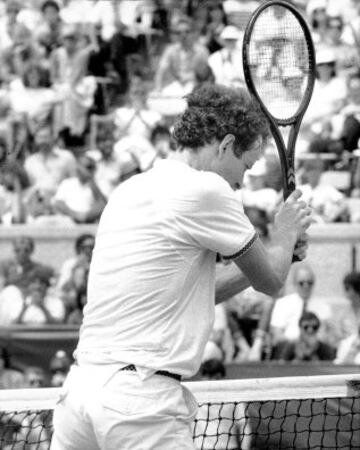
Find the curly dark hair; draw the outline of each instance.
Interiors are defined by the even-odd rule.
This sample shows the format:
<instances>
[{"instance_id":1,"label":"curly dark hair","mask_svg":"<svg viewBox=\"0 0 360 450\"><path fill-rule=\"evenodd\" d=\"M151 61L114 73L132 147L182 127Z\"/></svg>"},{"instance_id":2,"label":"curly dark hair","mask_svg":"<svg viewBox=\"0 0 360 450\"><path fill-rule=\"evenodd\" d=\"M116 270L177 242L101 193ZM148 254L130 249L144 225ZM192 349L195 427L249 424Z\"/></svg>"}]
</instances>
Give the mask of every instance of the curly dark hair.
<instances>
[{"instance_id":1,"label":"curly dark hair","mask_svg":"<svg viewBox=\"0 0 360 450\"><path fill-rule=\"evenodd\" d=\"M180 149L187 147L195 150L215 140L221 141L228 133L235 136L235 153L239 158L243 152L248 151L259 136L266 140L269 135L268 122L255 103L244 89L227 87L215 84L204 84L186 97L188 107L180 119L174 126L173 136Z\"/></svg>"}]
</instances>

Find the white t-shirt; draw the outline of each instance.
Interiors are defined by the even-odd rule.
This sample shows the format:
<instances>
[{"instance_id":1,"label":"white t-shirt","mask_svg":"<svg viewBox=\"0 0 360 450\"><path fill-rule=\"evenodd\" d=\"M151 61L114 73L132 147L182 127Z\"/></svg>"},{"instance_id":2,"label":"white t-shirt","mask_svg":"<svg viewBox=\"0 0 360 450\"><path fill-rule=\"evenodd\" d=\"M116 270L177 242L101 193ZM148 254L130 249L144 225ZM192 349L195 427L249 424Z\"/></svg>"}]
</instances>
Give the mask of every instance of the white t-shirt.
<instances>
[{"instance_id":1,"label":"white t-shirt","mask_svg":"<svg viewBox=\"0 0 360 450\"><path fill-rule=\"evenodd\" d=\"M83 213L87 213L92 207L95 201L93 193L91 187L87 184L82 184L77 177L72 177L63 180L60 184L55 195L54 199L64 201L68 207L77 212Z\"/></svg>"},{"instance_id":2,"label":"white t-shirt","mask_svg":"<svg viewBox=\"0 0 360 450\"><path fill-rule=\"evenodd\" d=\"M88 302L84 310L84 320L81 328L79 344L75 355L80 363L121 363L134 364L145 370L167 370L188 377L196 373L200 365L202 354L212 328L214 317L215 278L216 252L226 256L233 256L244 250L256 237L255 230L244 213L241 202L234 194L228 183L216 174L194 170L185 164L174 160L161 160L150 171L133 177L116 188L103 212L99 225L90 270L88 288Z\"/></svg>"}]
</instances>

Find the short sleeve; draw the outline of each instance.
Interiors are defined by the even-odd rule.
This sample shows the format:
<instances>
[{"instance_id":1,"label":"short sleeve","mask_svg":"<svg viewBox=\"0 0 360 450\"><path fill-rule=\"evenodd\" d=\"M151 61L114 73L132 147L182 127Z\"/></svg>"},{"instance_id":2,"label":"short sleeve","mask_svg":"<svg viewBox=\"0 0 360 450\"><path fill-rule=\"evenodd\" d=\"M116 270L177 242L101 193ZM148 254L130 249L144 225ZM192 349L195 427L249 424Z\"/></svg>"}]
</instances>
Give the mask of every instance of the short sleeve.
<instances>
[{"instance_id":1,"label":"short sleeve","mask_svg":"<svg viewBox=\"0 0 360 450\"><path fill-rule=\"evenodd\" d=\"M207 173L202 176L201 182L191 189L186 189L183 195L172 200L170 207L173 213L173 219L180 234L194 245L219 253L226 258L237 257L253 243L257 236L256 231L244 212L241 199L237 197L229 185L217 175Z\"/></svg>"}]
</instances>

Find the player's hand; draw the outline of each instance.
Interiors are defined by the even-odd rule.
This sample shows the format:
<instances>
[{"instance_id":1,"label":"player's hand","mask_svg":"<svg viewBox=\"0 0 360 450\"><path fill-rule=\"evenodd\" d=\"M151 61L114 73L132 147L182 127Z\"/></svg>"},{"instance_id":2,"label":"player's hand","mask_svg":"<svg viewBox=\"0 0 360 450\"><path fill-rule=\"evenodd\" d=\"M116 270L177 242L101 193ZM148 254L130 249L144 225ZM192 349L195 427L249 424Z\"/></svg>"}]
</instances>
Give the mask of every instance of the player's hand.
<instances>
[{"instance_id":1,"label":"player's hand","mask_svg":"<svg viewBox=\"0 0 360 450\"><path fill-rule=\"evenodd\" d=\"M274 223L275 228L280 232L294 234L297 240L304 234L312 222L311 213L312 215L312 210L301 198L302 193L298 190L291 193L285 202L284 202L275 216Z\"/></svg>"}]
</instances>

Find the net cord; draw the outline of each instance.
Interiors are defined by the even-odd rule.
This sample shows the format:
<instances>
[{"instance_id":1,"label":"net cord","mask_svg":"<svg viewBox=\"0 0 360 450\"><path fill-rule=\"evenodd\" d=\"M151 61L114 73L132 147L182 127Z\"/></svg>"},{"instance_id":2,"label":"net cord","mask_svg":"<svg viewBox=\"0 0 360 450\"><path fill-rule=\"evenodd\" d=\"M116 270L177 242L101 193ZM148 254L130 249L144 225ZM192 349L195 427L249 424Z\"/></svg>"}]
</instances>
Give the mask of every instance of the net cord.
<instances>
[{"instance_id":1,"label":"net cord","mask_svg":"<svg viewBox=\"0 0 360 450\"><path fill-rule=\"evenodd\" d=\"M360 374L342 374L338 375L331 375L288 377L264 378L240 380L196 381L182 383L192 391L198 403L235 402L244 402L278 400L312 399L349 397L360 396ZM16 389L0 391L0 411L11 411L50 410L54 408L61 394L61 388L42 388L40 389Z\"/></svg>"}]
</instances>

